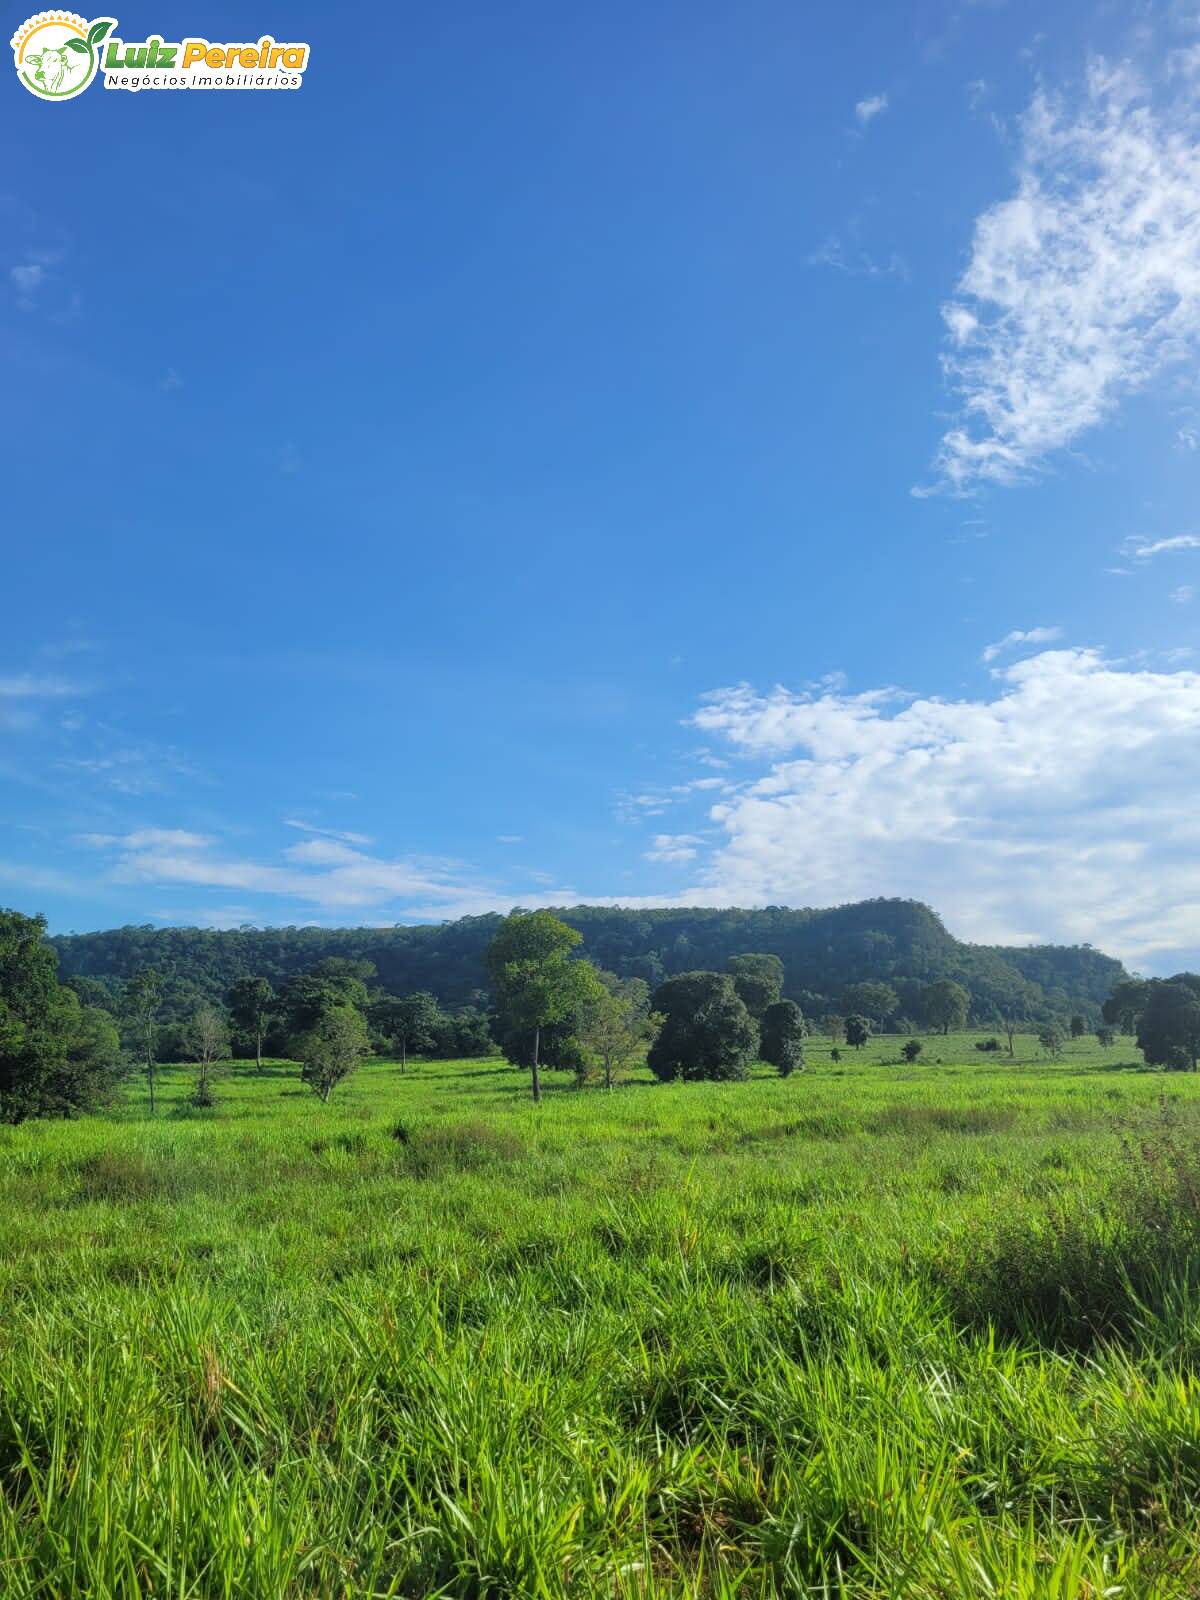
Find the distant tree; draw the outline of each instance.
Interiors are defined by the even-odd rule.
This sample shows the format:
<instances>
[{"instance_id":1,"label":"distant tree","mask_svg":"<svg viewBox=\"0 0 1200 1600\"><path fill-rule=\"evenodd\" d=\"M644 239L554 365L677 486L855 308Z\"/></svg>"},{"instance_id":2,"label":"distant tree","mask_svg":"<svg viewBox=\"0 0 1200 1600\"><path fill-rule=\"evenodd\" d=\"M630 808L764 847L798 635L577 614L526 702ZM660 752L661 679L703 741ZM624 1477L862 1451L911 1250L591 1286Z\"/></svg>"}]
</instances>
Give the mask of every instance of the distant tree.
<instances>
[{"instance_id":1,"label":"distant tree","mask_svg":"<svg viewBox=\"0 0 1200 1600\"><path fill-rule=\"evenodd\" d=\"M998 1053L1001 1049L999 1040L994 1036L990 1036L982 1040L975 1041L975 1050L985 1053Z\"/></svg>"},{"instance_id":2,"label":"distant tree","mask_svg":"<svg viewBox=\"0 0 1200 1600\"><path fill-rule=\"evenodd\" d=\"M946 1036L952 1029L959 1030L965 1026L969 1014L970 996L960 984L950 979L939 979L925 987L920 997L922 1011L928 1025L941 1031Z\"/></svg>"},{"instance_id":3,"label":"distant tree","mask_svg":"<svg viewBox=\"0 0 1200 1600\"><path fill-rule=\"evenodd\" d=\"M760 1022L768 1007L780 999L785 973L784 966L778 955L749 953L729 957L726 966L737 993L753 1019Z\"/></svg>"},{"instance_id":4,"label":"distant tree","mask_svg":"<svg viewBox=\"0 0 1200 1600\"><path fill-rule=\"evenodd\" d=\"M1132 1035L1136 1033L1139 1019L1149 998L1150 986L1148 981L1136 978L1122 978L1115 983L1109 996L1103 1003L1102 1014L1104 1022L1118 1028L1122 1033Z\"/></svg>"},{"instance_id":5,"label":"distant tree","mask_svg":"<svg viewBox=\"0 0 1200 1600\"><path fill-rule=\"evenodd\" d=\"M198 1069L193 1101L196 1106L207 1107L213 1104L212 1083L216 1062L229 1059L230 1044L228 1030L223 1016L213 1005L203 1004L195 1012L189 1028L189 1042L190 1052L197 1063Z\"/></svg>"},{"instance_id":6,"label":"distant tree","mask_svg":"<svg viewBox=\"0 0 1200 1600\"><path fill-rule=\"evenodd\" d=\"M159 1020L163 989L163 976L156 968L143 968L134 974L126 984L122 998L122 1009L132 1049L147 1080L150 1114L154 1114L156 1107L157 1059Z\"/></svg>"},{"instance_id":7,"label":"distant tree","mask_svg":"<svg viewBox=\"0 0 1200 1600\"><path fill-rule=\"evenodd\" d=\"M584 1070L579 1074L581 1083L587 1080L588 1057L599 1063L604 1089L611 1090L615 1083L644 1052L662 1024L662 1018L651 1011L648 985L640 978L622 979L602 970L598 973L601 989L582 1009L577 1029L578 1037L585 1052Z\"/></svg>"},{"instance_id":8,"label":"distant tree","mask_svg":"<svg viewBox=\"0 0 1200 1600\"><path fill-rule=\"evenodd\" d=\"M418 991L402 997L382 996L371 1004L370 1020L391 1042L391 1047L400 1051L401 1071L406 1070L408 1054L428 1052L436 1046L442 1014L434 995L426 991Z\"/></svg>"},{"instance_id":9,"label":"distant tree","mask_svg":"<svg viewBox=\"0 0 1200 1600\"><path fill-rule=\"evenodd\" d=\"M869 1019L860 1015L852 1015L845 1018L845 1034L847 1043L857 1049L861 1050L871 1037L871 1024Z\"/></svg>"},{"instance_id":10,"label":"distant tree","mask_svg":"<svg viewBox=\"0 0 1200 1600\"><path fill-rule=\"evenodd\" d=\"M1182 972L1167 980L1154 980L1149 983L1146 1001L1137 1025L1137 1044L1148 1064L1162 1066L1169 1070L1196 1070L1200 1047L1200 976Z\"/></svg>"},{"instance_id":11,"label":"distant tree","mask_svg":"<svg viewBox=\"0 0 1200 1600\"><path fill-rule=\"evenodd\" d=\"M542 1029L576 1014L597 997L601 985L590 963L571 959L583 936L547 911L514 912L504 921L488 949L488 964L498 1011L508 1027L532 1032L530 1067L533 1101L540 1104L539 1050Z\"/></svg>"},{"instance_id":12,"label":"distant tree","mask_svg":"<svg viewBox=\"0 0 1200 1600\"><path fill-rule=\"evenodd\" d=\"M495 1054L496 1046L491 1034L486 1013L475 1006L464 1006L452 1012L441 1012L435 1030L434 1042L430 1053L440 1059L474 1059Z\"/></svg>"},{"instance_id":13,"label":"distant tree","mask_svg":"<svg viewBox=\"0 0 1200 1600\"><path fill-rule=\"evenodd\" d=\"M845 1030L844 1020L840 1015L833 1013L828 1013L821 1018L821 1031L829 1036L831 1042L838 1043L844 1038Z\"/></svg>"},{"instance_id":14,"label":"distant tree","mask_svg":"<svg viewBox=\"0 0 1200 1600\"><path fill-rule=\"evenodd\" d=\"M113 1014L115 1006L113 994L110 988L101 980L87 976L76 976L66 980L66 986L73 990L82 1006L96 1008Z\"/></svg>"},{"instance_id":15,"label":"distant tree","mask_svg":"<svg viewBox=\"0 0 1200 1600\"><path fill-rule=\"evenodd\" d=\"M370 1048L366 1024L357 1009L349 1006L335 1006L326 1011L309 1030L298 1036L292 1045L301 1065L301 1078L326 1104L337 1085L357 1069Z\"/></svg>"},{"instance_id":16,"label":"distant tree","mask_svg":"<svg viewBox=\"0 0 1200 1600\"><path fill-rule=\"evenodd\" d=\"M794 1070L804 1070L804 1045L805 1029L803 1015L798 1005L790 1000L780 1000L769 1006L762 1017L760 1051L761 1058L777 1068L781 1076L789 1076Z\"/></svg>"},{"instance_id":17,"label":"distant tree","mask_svg":"<svg viewBox=\"0 0 1200 1600\"><path fill-rule=\"evenodd\" d=\"M902 1048L902 1055L907 1062L912 1063L916 1061L920 1055L923 1047L921 1041L914 1039L909 1039Z\"/></svg>"},{"instance_id":18,"label":"distant tree","mask_svg":"<svg viewBox=\"0 0 1200 1600\"><path fill-rule=\"evenodd\" d=\"M840 1049L836 1047L831 1049L830 1056L831 1061L835 1063L840 1062L842 1058Z\"/></svg>"},{"instance_id":19,"label":"distant tree","mask_svg":"<svg viewBox=\"0 0 1200 1600\"><path fill-rule=\"evenodd\" d=\"M288 1038L311 1031L319 1020L330 1010L348 1006L363 1015L370 1003L365 981L353 972L319 970L344 964L326 960L310 971L298 975L289 980L279 995L279 1009ZM345 962L346 966L354 967L357 963Z\"/></svg>"},{"instance_id":20,"label":"distant tree","mask_svg":"<svg viewBox=\"0 0 1200 1600\"><path fill-rule=\"evenodd\" d=\"M843 1010L846 1015L856 1014L864 1016L879 1026L898 1008L899 1000L895 990L889 983L876 981L864 981L851 984L843 991Z\"/></svg>"},{"instance_id":21,"label":"distant tree","mask_svg":"<svg viewBox=\"0 0 1200 1600\"><path fill-rule=\"evenodd\" d=\"M688 1081L745 1079L759 1041L757 1028L728 975L703 971L679 974L664 981L652 995L653 1010L663 1017L663 1024L649 1052L648 1063L655 1075L665 1081L680 1077Z\"/></svg>"},{"instance_id":22,"label":"distant tree","mask_svg":"<svg viewBox=\"0 0 1200 1600\"><path fill-rule=\"evenodd\" d=\"M1056 1021L1044 1023L1038 1030L1038 1042L1044 1054L1056 1060L1061 1057L1066 1041L1066 1033L1061 1023Z\"/></svg>"},{"instance_id":23,"label":"distant tree","mask_svg":"<svg viewBox=\"0 0 1200 1600\"><path fill-rule=\"evenodd\" d=\"M1078 1013L1071 1016L1069 1026L1071 1038L1077 1040L1083 1038L1088 1030L1084 1017Z\"/></svg>"},{"instance_id":24,"label":"distant tree","mask_svg":"<svg viewBox=\"0 0 1200 1600\"><path fill-rule=\"evenodd\" d=\"M1021 1028L1021 1020L1011 1013L1006 1013L1002 1019L1001 1025L1006 1037L1008 1052L1010 1057L1014 1057L1014 1038Z\"/></svg>"},{"instance_id":25,"label":"distant tree","mask_svg":"<svg viewBox=\"0 0 1200 1600\"><path fill-rule=\"evenodd\" d=\"M108 1097L119 1076L119 1040L111 1017L101 1009L81 1006L75 991L57 982L58 954L45 940L46 920L0 909L0 1122L17 1123L33 1117L65 1116L96 1108Z\"/></svg>"},{"instance_id":26,"label":"distant tree","mask_svg":"<svg viewBox=\"0 0 1200 1600\"><path fill-rule=\"evenodd\" d=\"M237 979L228 992L227 1000L234 1025L254 1040L256 1067L260 1074L263 1069L263 1040L269 1026L275 1003L274 990L267 978L248 976Z\"/></svg>"},{"instance_id":27,"label":"distant tree","mask_svg":"<svg viewBox=\"0 0 1200 1600\"><path fill-rule=\"evenodd\" d=\"M1099 1025L1095 1031L1097 1040L1103 1049L1111 1048L1117 1038L1116 1029L1107 1023Z\"/></svg>"}]
</instances>

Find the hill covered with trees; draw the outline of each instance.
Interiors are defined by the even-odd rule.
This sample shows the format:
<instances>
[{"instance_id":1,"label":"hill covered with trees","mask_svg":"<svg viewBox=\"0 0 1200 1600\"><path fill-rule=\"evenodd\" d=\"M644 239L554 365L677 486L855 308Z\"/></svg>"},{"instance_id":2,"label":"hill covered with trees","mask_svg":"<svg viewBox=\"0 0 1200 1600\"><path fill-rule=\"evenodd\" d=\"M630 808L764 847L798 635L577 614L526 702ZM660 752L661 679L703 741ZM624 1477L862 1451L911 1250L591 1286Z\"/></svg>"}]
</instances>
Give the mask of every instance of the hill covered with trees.
<instances>
[{"instance_id":1,"label":"hill covered with trees","mask_svg":"<svg viewBox=\"0 0 1200 1600\"><path fill-rule=\"evenodd\" d=\"M784 993L812 1017L840 1009L848 987L867 982L890 984L898 1000L890 1025L899 1028L919 1014L918 997L924 986L943 978L959 982L969 995L972 1020L986 1027L1012 1015L1030 1021L1072 1013L1096 1025L1102 1003L1125 972L1121 963L1086 945L1009 948L966 944L952 937L934 911L914 900L876 899L829 909L737 909L681 908L638 910L588 906L561 909L556 914L583 935L581 953L621 978L640 977L653 987L669 976L699 969L723 971L730 957L755 951L779 956L785 969ZM168 1012L179 1014L203 1000L220 1001L239 977L264 977L277 987L330 957L373 962L381 986L395 995L427 990L444 1005L481 1004L489 997L485 954L503 919L497 914L434 925L334 929L310 927L224 930L138 926L55 938L62 979L91 979L114 992L146 966L163 973Z\"/></svg>"}]
</instances>

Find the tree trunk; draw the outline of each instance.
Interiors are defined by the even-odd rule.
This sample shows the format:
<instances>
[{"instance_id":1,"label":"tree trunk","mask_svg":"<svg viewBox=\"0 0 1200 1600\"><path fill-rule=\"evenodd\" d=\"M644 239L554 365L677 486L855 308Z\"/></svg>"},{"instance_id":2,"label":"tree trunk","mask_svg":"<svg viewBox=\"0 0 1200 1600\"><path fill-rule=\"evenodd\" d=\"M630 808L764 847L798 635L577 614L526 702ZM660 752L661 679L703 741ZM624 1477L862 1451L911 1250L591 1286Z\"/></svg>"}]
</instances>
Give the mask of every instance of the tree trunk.
<instances>
[{"instance_id":1,"label":"tree trunk","mask_svg":"<svg viewBox=\"0 0 1200 1600\"><path fill-rule=\"evenodd\" d=\"M407 1038L405 1035L401 1041L401 1071L405 1073L407 1062Z\"/></svg>"},{"instance_id":2,"label":"tree trunk","mask_svg":"<svg viewBox=\"0 0 1200 1600\"><path fill-rule=\"evenodd\" d=\"M262 1045L263 1035L261 1029L256 1031L256 1062L257 1072L261 1075L263 1070L262 1051Z\"/></svg>"},{"instance_id":3,"label":"tree trunk","mask_svg":"<svg viewBox=\"0 0 1200 1600\"><path fill-rule=\"evenodd\" d=\"M154 1065L148 1061L146 1069L149 1091L149 1101L150 1113L153 1117L156 1108L155 1091L155 1074Z\"/></svg>"},{"instance_id":4,"label":"tree trunk","mask_svg":"<svg viewBox=\"0 0 1200 1600\"><path fill-rule=\"evenodd\" d=\"M604 1080L606 1090L611 1091L613 1085L612 1080L612 1072L611 1057L606 1055L604 1059Z\"/></svg>"},{"instance_id":5,"label":"tree trunk","mask_svg":"<svg viewBox=\"0 0 1200 1600\"><path fill-rule=\"evenodd\" d=\"M534 1044L532 1059L532 1096L535 1104L540 1104L541 1098L539 1067L540 1026L535 1028Z\"/></svg>"}]
</instances>

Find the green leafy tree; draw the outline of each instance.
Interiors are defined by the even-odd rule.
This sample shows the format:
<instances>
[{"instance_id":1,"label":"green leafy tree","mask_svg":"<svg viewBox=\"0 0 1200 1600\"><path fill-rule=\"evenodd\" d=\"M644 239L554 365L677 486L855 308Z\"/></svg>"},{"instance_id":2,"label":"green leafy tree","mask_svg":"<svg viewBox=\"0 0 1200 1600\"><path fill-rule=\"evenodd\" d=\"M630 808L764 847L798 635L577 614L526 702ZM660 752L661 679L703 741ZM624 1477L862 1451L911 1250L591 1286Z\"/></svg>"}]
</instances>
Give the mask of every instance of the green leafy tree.
<instances>
[{"instance_id":1,"label":"green leafy tree","mask_svg":"<svg viewBox=\"0 0 1200 1600\"><path fill-rule=\"evenodd\" d=\"M267 978L247 976L237 980L229 990L227 1000L234 1025L254 1040L256 1067L260 1074L263 1069L263 1041L269 1027L275 1004L275 992Z\"/></svg>"},{"instance_id":2,"label":"green leafy tree","mask_svg":"<svg viewBox=\"0 0 1200 1600\"><path fill-rule=\"evenodd\" d=\"M835 1013L828 1013L821 1018L820 1028L822 1032L828 1035L832 1043L839 1043L844 1039L845 1029L844 1017Z\"/></svg>"},{"instance_id":3,"label":"green leafy tree","mask_svg":"<svg viewBox=\"0 0 1200 1600\"><path fill-rule=\"evenodd\" d=\"M189 1051L197 1064L197 1079L192 1101L197 1107L207 1107L213 1104L212 1084L217 1063L229 1059L230 1041L225 1019L216 1007L206 1003L198 1007L192 1018L188 1032Z\"/></svg>"},{"instance_id":4,"label":"green leafy tree","mask_svg":"<svg viewBox=\"0 0 1200 1600\"><path fill-rule=\"evenodd\" d=\"M298 1036L292 1045L301 1065L301 1079L326 1104L337 1085L355 1071L369 1052L370 1044L366 1024L361 1014L352 1005L333 1006L320 1016L312 1028Z\"/></svg>"},{"instance_id":5,"label":"green leafy tree","mask_svg":"<svg viewBox=\"0 0 1200 1600\"><path fill-rule=\"evenodd\" d=\"M1095 1030L1097 1041L1103 1049L1111 1048L1116 1041L1117 1036L1116 1029L1107 1023L1103 1023Z\"/></svg>"},{"instance_id":6,"label":"green leafy tree","mask_svg":"<svg viewBox=\"0 0 1200 1600\"><path fill-rule=\"evenodd\" d=\"M1079 1014L1073 1014L1070 1019L1069 1025L1070 1035L1073 1040L1081 1039L1086 1035L1087 1027L1084 1017Z\"/></svg>"},{"instance_id":7,"label":"green leafy tree","mask_svg":"<svg viewBox=\"0 0 1200 1600\"><path fill-rule=\"evenodd\" d=\"M925 987L920 996L921 1010L929 1027L939 1029L946 1036L952 1029L959 1030L965 1026L969 1014L970 996L960 984L950 979L939 979Z\"/></svg>"},{"instance_id":8,"label":"green leafy tree","mask_svg":"<svg viewBox=\"0 0 1200 1600\"><path fill-rule=\"evenodd\" d=\"M1037 1035L1039 1044L1044 1054L1055 1061L1061 1057L1066 1041L1066 1032L1059 1021L1049 1021L1040 1027Z\"/></svg>"},{"instance_id":9,"label":"green leafy tree","mask_svg":"<svg viewBox=\"0 0 1200 1600\"><path fill-rule=\"evenodd\" d=\"M155 1113L158 1054L159 1023L163 992L163 976L156 968L144 968L134 973L126 985L122 998L122 1010L132 1050L146 1078L151 1116Z\"/></svg>"},{"instance_id":10,"label":"green leafy tree","mask_svg":"<svg viewBox=\"0 0 1200 1600\"><path fill-rule=\"evenodd\" d=\"M870 1019L861 1015L850 1015L845 1020L845 1035L847 1043L857 1049L861 1050L871 1037L871 1026Z\"/></svg>"},{"instance_id":11,"label":"green leafy tree","mask_svg":"<svg viewBox=\"0 0 1200 1600\"><path fill-rule=\"evenodd\" d=\"M1148 1064L1162 1066L1169 1070L1196 1070L1200 1047L1200 976L1182 972L1167 980L1153 980L1149 983L1146 1002L1137 1024L1137 1044Z\"/></svg>"},{"instance_id":12,"label":"green leafy tree","mask_svg":"<svg viewBox=\"0 0 1200 1600\"><path fill-rule=\"evenodd\" d=\"M788 1076L794 1071L804 1069L804 1047L805 1029L803 1013L798 1005L790 1000L779 1000L767 1008L762 1017L760 1049L761 1058L769 1064L775 1066L781 1076Z\"/></svg>"},{"instance_id":13,"label":"green leafy tree","mask_svg":"<svg viewBox=\"0 0 1200 1600\"><path fill-rule=\"evenodd\" d=\"M920 1055L923 1047L921 1041L914 1038L908 1040L902 1048L903 1058L910 1063L914 1063Z\"/></svg>"},{"instance_id":14,"label":"green leafy tree","mask_svg":"<svg viewBox=\"0 0 1200 1600\"><path fill-rule=\"evenodd\" d=\"M598 1064L605 1090L609 1090L643 1054L661 1026L661 1018L650 1010L649 986L640 978L621 979L612 973L601 971L598 975L601 989L582 1009L577 1030L579 1040L589 1058L579 1076L582 1083L587 1080L591 1061Z\"/></svg>"},{"instance_id":15,"label":"green leafy tree","mask_svg":"<svg viewBox=\"0 0 1200 1600\"><path fill-rule=\"evenodd\" d=\"M582 941L582 935L545 910L530 913L514 912L505 920L489 947L487 961L498 1011L506 1027L528 1031L532 1036L530 1059L532 1096L535 1104L541 1101L539 1054L542 1030L581 1013L586 1005L598 997L601 985L591 964L571 958Z\"/></svg>"},{"instance_id":16,"label":"green leafy tree","mask_svg":"<svg viewBox=\"0 0 1200 1600\"><path fill-rule=\"evenodd\" d=\"M1136 1034L1139 1020L1149 998L1150 985L1148 981L1136 978L1122 978L1115 983L1108 998L1102 1004L1103 1021L1118 1028L1122 1033L1130 1035Z\"/></svg>"},{"instance_id":17,"label":"green leafy tree","mask_svg":"<svg viewBox=\"0 0 1200 1600\"><path fill-rule=\"evenodd\" d=\"M64 1116L95 1108L109 1097L120 1073L119 1042L113 1020L102 1010L82 1006L73 990L57 982L58 954L45 940L46 920L0 909L0 1122L17 1123L33 1117Z\"/></svg>"},{"instance_id":18,"label":"green leafy tree","mask_svg":"<svg viewBox=\"0 0 1200 1600\"><path fill-rule=\"evenodd\" d=\"M847 986L843 994L843 1010L846 1015L856 1014L865 1016L878 1025L895 1012L899 1004L899 999L895 990L889 983L877 981L863 981Z\"/></svg>"},{"instance_id":19,"label":"green leafy tree","mask_svg":"<svg viewBox=\"0 0 1200 1600\"><path fill-rule=\"evenodd\" d=\"M664 1022L649 1052L648 1064L655 1075L665 1082L679 1077L689 1081L745 1079L759 1043L758 1030L727 973L701 972L684 973L664 981L653 994L652 1005Z\"/></svg>"},{"instance_id":20,"label":"green leafy tree","mask_svg":"<svg viewBox=\"0 0 1200 1600\"><path fill-rule=\"evenodd\" d=\"M348 1007L363 1015L370 1003L365 980L351 972L322 970L341 963L323 962L311 971L299 975L288 982L280 996L280 1008L287 1035L292 1036L310 1031L329 1010Z\"/></svg>"},{"instance_id":21,"label":"green leafy tree","mask_svg":"<svg viewBox=\"0 0 1200 1600\"><path fill-rule=\"evenodd\" d=\"M370 1019L373 1025L389 1039L392 1048L400 1051L401 1071L406 1070L408 1054L432 1051L437 1044L439 1027L444 1019L435 997L427 991L418 991L402 997L384 996L371 1002Z\"/></svg>"},{"instance_id":22,"label":"green leafy tree","mask_svg":"<svg viewBox=\"0 0 1200 1600\"><path fill-rule=\"evenodd\" d=\"M780 999L785 973L782 960L774 954L747 953L731 956L726 963L726 968L733 981L735 990L753 1019L760 1022L768 1007Z\"/></svg>"}]
</instances>

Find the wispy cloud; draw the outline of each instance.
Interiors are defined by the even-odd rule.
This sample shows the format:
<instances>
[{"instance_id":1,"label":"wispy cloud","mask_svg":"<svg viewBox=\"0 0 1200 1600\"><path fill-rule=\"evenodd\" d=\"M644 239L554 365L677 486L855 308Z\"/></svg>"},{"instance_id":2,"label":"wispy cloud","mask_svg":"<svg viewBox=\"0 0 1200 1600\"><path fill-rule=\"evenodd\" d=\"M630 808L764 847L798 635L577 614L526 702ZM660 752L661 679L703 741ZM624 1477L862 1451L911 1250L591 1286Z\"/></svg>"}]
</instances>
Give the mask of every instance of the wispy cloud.
<instances>
[{"instance_id":1,"label":"wispy cloud","mask_svg":"<svg viewBox=\"0 0 1200 1600\"><path fill-rule=\"evenodd\" d=\"M944 315L948 336L945 371L961 402L962 414L941 440L932 487L964 493L981 483L1012 483L1026 478L1111 415L1123 396L1143 386L1162 370L1195 357L1200 333L1200 160L1190 91L1151 107L1149 92L1130 69L1095 60L1089 66L1085 95L1077 105L1039 90L1022 121L1016 195L985 211L977 220L970 262Z\"/></svg>"},{"instance_id":2,"label":"wispy cloud","mask_svg":"<svg viewBox=\"0 0 1200 1600\"><path fill-rule=\"evenodd\" d=\"M698 853L698 847L704 842L700 837L689 834L672 835L668 834L659 834L654 836L651 847L644 852L645 859L658 863L681 864L692 861Z\"/></svg>"},{"instance_id":3,"label":"wispy cloud","mask_svg":"<svg viewBox=\"0 0 1200 1600\"><path fill-rule=\"evenodd\" d=\"M1187 584L1178 587L1170 593L1169 598L1172 603L1183 605L1190 603L1196 594L1195 585Z\"/></svg>"},{"instance_id":4,"label":"wispy cloud","mask_svg":"<svg viewBox=\"0 0 1200 1600\"><path fill-rule=\"evenodd\" d=\"M907 262L894 251L881 261L858 247L848 248L839 238L830 235L819 247L804 258L804 266L829 268L853 276L876 278L892 276L907 280L909 275Z\"/></svg>"},{"instance_id":5,"label":"wispy cloud","mask_svg":"<svg viewBox=\"0 0 1200 1600\"><path fill-rule=\"evenodd\" d=\"M1057 626L1039 626L1026 630L1012 630L1002 638L986 646L981 655L981 662L990 663L1009 650L1020 646L1048 643L1060 639L1063 631Z\"/></svg>"},{"instance_id":6,"label":"wispy cloud","mask_svg":"<svg viewBox=\"0 0 1200 1600\"><path fill-rule=\"evenodd\" d=\"M1193 549L1200 549L1200 535L1180 535L1152 541L1141 537L1135 537L1125 541L1121 548L1121 554L1139 561L1147 560L1161 554Z\"/></svg>"},{"instance_id":7,"label":"wispy cloud","mask_svg":"<svg viewBox=\"0 0 1200 1600\"><path fill-rule=\"evenodd\" d=\"M877 117L885 112L888 108L889 103L887 94L883 92L866 97L857 102L855 106L855 115L861 125L867 126Z\"/></svg>"},{"instance_id":8,"label":"wispy cloud","mask_svg":"<svg viewBox=\"0 0 1200 1600\"><path fill-rule=\"evenodd\" d=\"M284 818L284 826L352 845L370 846L375 842L372 836L356 832L332 829L295 818Z\"/></svg>"}]
</instances>

